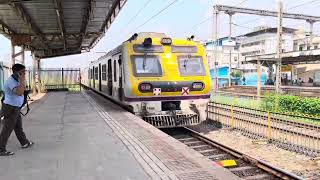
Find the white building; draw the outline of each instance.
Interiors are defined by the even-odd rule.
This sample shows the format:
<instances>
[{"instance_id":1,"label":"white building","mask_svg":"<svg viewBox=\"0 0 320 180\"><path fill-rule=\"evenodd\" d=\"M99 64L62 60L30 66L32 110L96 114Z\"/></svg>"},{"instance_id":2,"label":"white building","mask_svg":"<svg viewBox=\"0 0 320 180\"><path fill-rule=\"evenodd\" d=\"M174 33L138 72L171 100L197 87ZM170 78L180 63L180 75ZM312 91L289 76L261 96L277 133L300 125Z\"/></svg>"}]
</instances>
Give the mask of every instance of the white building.
<instances>
[{"instance_id":1,"label":"white building","mask_svg":"<svg viewBox=\"0 0 320 180\"><path fill-rule=\"evenodd\" d=\"M215 52L217 56L216 58L218 67L229 67L230 59L230 54L231 56L231 66L234 70L234 68L238 68L240 65L240 60L239 62L240 55L239 48L239 44L235 42L235 38L231 38L231 42L228 37L223 37L225 38L220 38L217 43L213 43L215 42L211 40L205 41L204 45L206 52L207 59L209 63L209 67L210 69L214 69L214 58ZM217 52L216 53L215 50L215 44L217 44L217 49L216 47Z\"/></svg>"},{"instance_id":2,"label":"white building","mask_svg":"<svg viewBox=\"0 0 320 180\"><path fill-rule=\"evenodd\" d=\"M303 30L299 30L294 33L294 40L293 47L294 51L300 51L316 49L320 48L319 43L320 45L320 38L319 36L311 35Z\"/></svg>"},{"instance_id":3,"label":"white building","mask_svg":"<svg viewBox=\"0 0 320 180\"><path fill-rule=\"evenodd\" d=\"M236 40L240 45L239 52L240 50L240 60L241 64L240 69L244 72L256 72L257 66L253 64L249 64L245 63L245 57L250 56L266 54L272 54L277 52L277 28L273 28L262 26L255 28L255 31L237 37ZM282 52L289 52L295 50L293 49L294 35L295 29L283 27L283 31L282 40L283 38L282 47ZM268 72L271 78L272 72L272 67L268 68L262 68L262 72Z\"/></svg>"},{"instance_id":4,"label":"white building","mask_svg":"<svg viewBox=\"0 0 320 180\"><path fill-rule=\"evenodd\" d=\"M318 87L320 84L320 75L319 77L320 71L320 64L300 64L302 65L297 65L293 66L293 79L302 79L300 80L306 83L304 85L308 86L312 86L314 84L310 83L308 85L309 78L313 79L314 83L317 82ZM320 37L316 35L311 35L303 30L299 30L295 32L294 37L294 46L293 44L294 51L304 51L308 50L319 49L320 47Z\"/></svg>"},{"instance_id":5,"label":"white building","mask_svg":"<svg viewBox=\"0 0 320 180\"><path fill-rule=\"evenodd\" d=\"M277 28L261 27L259 27L254 31L237 37L237 42L241 44L240 47L240 52L243 60L245 56L250 56L264 54L269 54L276 53L277 51ZM294 32L296 31L295 29L287 28L283 27L283 36L282 51L285 52L293 51Z\"/></svg>"},{"instance_id":6,"label":"white building","mask_svg":"<svg viewBox=\"0 0 320 180\"><path fill-rule=\"evenodd\" d=\"M231 48L223 45L230 43L228 37L220 38L217 43L217 50L216 54L217 56L218 68L229 67L230 53L231 51L231 65L232 69L239 69L246 73L257 73L257 66L253 64L247 64L245 61L246 56L250 56L277 53L277 28L263 27L257 27L255 31L233 38L232 41L235 41L235 46ZM300 51L316 49L320 49L320 37L315 35L311 36L303 30L299 30L283 27L283 33L282 52ZM293 69L283 72L283 75L292 76L288 79L296 79L301 78L305 83L310 79L308 78L317 79L316 75L320 70L320 65L316 64L310 65L293 65ZM206 51L210 69L214 69L214 60L213 56L215 52L215 43L211 40L204 43ZM265 64L262 68L262 73L268 73L270 78L274 75L275 71L272 71L273 66L267 68Z\"/></svg>"}]
</instances>

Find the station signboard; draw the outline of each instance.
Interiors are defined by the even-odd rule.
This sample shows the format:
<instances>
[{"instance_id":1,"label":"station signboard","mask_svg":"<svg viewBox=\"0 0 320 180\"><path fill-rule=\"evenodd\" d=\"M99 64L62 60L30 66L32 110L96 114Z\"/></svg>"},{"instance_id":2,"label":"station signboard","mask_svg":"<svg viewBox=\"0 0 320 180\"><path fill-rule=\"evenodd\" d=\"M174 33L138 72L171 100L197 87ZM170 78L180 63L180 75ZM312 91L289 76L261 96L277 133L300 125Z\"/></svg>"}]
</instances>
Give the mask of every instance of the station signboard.
<instances>
[{"instance_id":1,"label":"station signboard","mask_svg":"<svg viewBox=\"0 0 320 180\"><path fill-rule=\"evenodd\" d=\"M281 72L291 72L292 70L292 65L282 65L281 68Z\"/></svg>"}]
</instances>

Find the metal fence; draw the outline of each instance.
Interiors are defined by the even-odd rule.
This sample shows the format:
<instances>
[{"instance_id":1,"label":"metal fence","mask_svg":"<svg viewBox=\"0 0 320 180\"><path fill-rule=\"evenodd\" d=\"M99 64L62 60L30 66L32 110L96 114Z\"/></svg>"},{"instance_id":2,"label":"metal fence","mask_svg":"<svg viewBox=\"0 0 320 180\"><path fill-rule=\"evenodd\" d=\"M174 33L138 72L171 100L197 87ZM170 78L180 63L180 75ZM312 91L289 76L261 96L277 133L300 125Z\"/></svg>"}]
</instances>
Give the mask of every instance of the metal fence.
<instances>
[{"instance_id":1,"label":"metal fence","mask_svg":"<svg viewBox=\"0 0 320 180\"><path fill-rule=\"evenodd\" d=\"M236 130L240 131L245 135L255 139L265 140L268 142L273 143L283 148L301 153L311 156L318 156L320 153L320 119L308 118L274 113L226 104L214 102L209 102L207 112L208 119L213 121L223 127L227 127Z\"/></svg>"},{"instance_id":2,"label":"metal fence","mask_svg":"<svg viewBox=\"0 0 320 180\"><path fill-rule=\"evenodd\" d=\"M42 90L52 91L55 90L81 90L81 72L79 68L75 69L76 68L60 68L58 69L42 69L39 71L39 75L41 87Z\"/></svg>"},{"instance_id":3,"label":"metal fence","mask_svg":"<svg viewBox=\"0 0 320 180\"><path fill-rule=\"evenodd\" d=\"M10 68L4 65L3 62L0 62L0 98L2 95L3 89L5 80L10 76Z\"/></svg>"},{"instance_id":4,"label":"metal fence","mask_svg":"<svg viewBox=\"0 0 320 180\"><path fill-rule=\"evenodd\" d=\"M63 90L76 91L81 90L81 72L79 68L45 68L47 69L42 69L34 71L33 69L27 69L26 74L27 87L30 89L34 89L34 85L40 85L40 88L42 92L48 91L59 90ZM4 63L0 62L0 97L2 93L5 80L9 77L11 73L11 69L3 64ZM39 82L34 82L34 73L36 73L35 75L40 77L39 78Z\"/></svg>"}]
</instances>

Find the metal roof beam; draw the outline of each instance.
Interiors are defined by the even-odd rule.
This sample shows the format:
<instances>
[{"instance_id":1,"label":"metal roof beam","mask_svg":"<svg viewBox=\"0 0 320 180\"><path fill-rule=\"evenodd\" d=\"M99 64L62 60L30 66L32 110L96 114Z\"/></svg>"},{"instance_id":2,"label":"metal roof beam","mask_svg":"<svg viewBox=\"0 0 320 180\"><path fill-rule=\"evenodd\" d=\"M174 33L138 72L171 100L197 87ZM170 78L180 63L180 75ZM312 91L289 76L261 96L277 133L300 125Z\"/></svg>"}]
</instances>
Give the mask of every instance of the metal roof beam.
<instances>
[{"instance_id":1,"label":"metal roof beam","mask_svg":"<svg viewBox=\"0 0 320 180\"><path fill-rule=\"evenodd\" d=\"M93 9L92 7L94 3L94 0L89 0L89 2L87 7L88 7L86 14L83 18L82 26L81 31L81 36L82 36L79 42L80 45L79 48L81 51L81 47L86 36L89 22L90 20Z\"/></svg>"},{"instance_id":2,"label":"metal roof beam","mask_svg":"<svg viewBox=\"0 0 320 180\"><path fill-rule=\"evenodd\" d=\"M67 46L66 38L65 34L66 34L64 23L64 17L62 8L62 4L61 0L54 0L55 7L56 9L56 13L58 18L58 22L61 33L62 38L63 36L64 50L66 50Z\"/></svg>"},{"instance_id":3,"label":"metal roof beam","mask_svg":"<svg viewBox=\"0 0 320 180\"><path fill-rule=\"evenodd\" d=\"M46 48L49 49L49 45L46 42L46 40L40 30L32 20L31 16L27 13L24 7L21 3L12 3L11 6L16 14L23 20L25 24L27 24L30 29L41 41Z\"/></svg>"},{"instance_id":4,"label":"metal roof beam","mask_svg":"<svg viewBox=\"0 0 320 180\"><path fill-rule=\"evenodd\" d=\"M9 28L4 22L0 20L0 31L2 31L5 36L10 39L10 37L12 34L16 34L16 32Z\"/></svg>"},{"instance_id":5,"label":"metal roof beam","mask_svg":"<svg viewBox=\"0 0 320 180\"><path fill-rule=\"evenodd\" d=\"M275 11L263 10L244 8L235 7L231 6L219 5L215 5L214 8L214 10L219 11L223 11L227 13L234 13L251 14L256 15L267 16L278 17L278 12ZM293 19L297 19L302 20L314 22L320 21L320 17L318 16L313 16L301 14L287 13L283 13L283 18Z\"/></svg>"},{"instance_id":6,"label":"metal roof beam","mask_svg":"<svg viewBox=\"0 0 320 180\"><path fill-rule=\"evenodd\" d=\"M111 24L117 14L118 12L119 14L120 10L126 2L128 0L115 0L115 2L113 3L107 16L104 23L103 24L100 31L103 32L104 32L106 28L107 29L109 28L108 26L108 22L110 22L110 24ZM117 8L118 8L118 9L117 13L115 12ZM114 18L113 20L112 17L114 14Z\"/></svg>"},{"instance_id":7,"label":"metal roof beam","mask_svg":"<svg viewBox=\"0 0 320 180\"><path fill-rule=\"evenodd\" d=\"M115 1L112 5L112 6L109 11L108 15L107 15L105 20L100 30L101 33L104 33L110 26L115 18L127 1L128 0L115 0ZM96 45L101 38L101 36L94 39L89 46L89 48L92 48L92 46Z\"/></svg>"}]
</instances>

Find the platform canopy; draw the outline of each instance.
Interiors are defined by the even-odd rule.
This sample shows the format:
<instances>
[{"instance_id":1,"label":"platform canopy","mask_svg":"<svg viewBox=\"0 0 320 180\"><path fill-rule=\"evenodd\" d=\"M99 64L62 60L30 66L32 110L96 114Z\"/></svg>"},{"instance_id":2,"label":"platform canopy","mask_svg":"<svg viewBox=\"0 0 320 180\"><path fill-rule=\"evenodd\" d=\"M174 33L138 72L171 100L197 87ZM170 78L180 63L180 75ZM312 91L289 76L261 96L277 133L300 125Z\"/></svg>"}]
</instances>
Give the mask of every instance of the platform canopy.
<instances>
[{"instance_id":1,"label":"platform canopy","mask_svg":"<svg viewBox=\"0 0 320 180\"><path fill-rule=\"evenodd\" d=\"M281 61L283 65L289 65L289 64L293 65L302 64L316 64L320 63L320 49L314 49L312 50L296 51L290 52L286 52L282 53L282 57ZM245 59L244 64L248 63L252 63L256 64L258 60L262 62L262 65L267 65L276 64L278 60L277 58L277 54L262 54L264 55L247 56Z\"/></svg>"},{"instance_id":2,"label":"platform canopy","mask_svg":"<svg viewBox=\"0 0 320 180\"><path fill-rule=\"evenodd\" d=\"M67 55L78 54L84 51L89 51L101 39L112 23L127 0L0 0L0 33L11 40L14 46L23 46L28 50L34 52L35 56L39 58L47 58Z\"/></svg>"}]
</instances>

